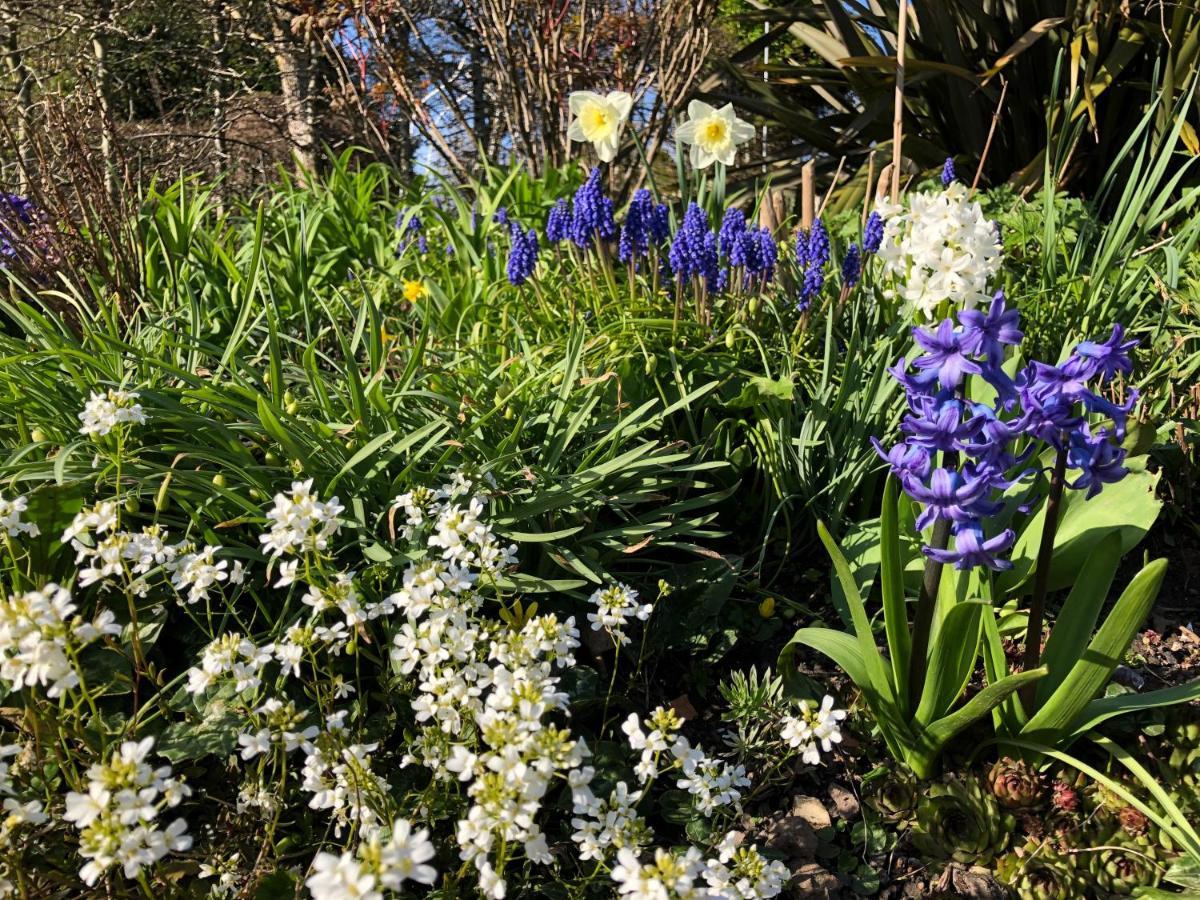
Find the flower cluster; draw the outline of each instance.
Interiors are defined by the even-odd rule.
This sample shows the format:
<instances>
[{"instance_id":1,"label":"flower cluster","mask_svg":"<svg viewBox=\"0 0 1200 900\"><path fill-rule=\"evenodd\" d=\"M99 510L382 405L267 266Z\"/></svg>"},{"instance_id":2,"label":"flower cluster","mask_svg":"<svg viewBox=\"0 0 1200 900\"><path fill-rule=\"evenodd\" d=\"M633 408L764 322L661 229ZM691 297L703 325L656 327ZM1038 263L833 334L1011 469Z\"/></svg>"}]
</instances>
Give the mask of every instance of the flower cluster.
<instances>
[{"instance_id":1,"label":"flower cluster","mask_svg":"<svg viewBox=\"0 0 1200 900\"><path fill-rule=\"evenodd\" d=\"M800 289L797 307L800 311L806 310L824 285L825 275L825 268L829 261L831 251L828 233L819 217L814 221L811 229L807 232L802 229L797 232L795 246L797 267L800 274Z\"/></svg>"},{"instance_id":2,"label":"flower cluster","mask_svg":"<svg viewBox=\"0 0 1200 900\"><path fill-rule=\"evenodd\" d=\"M68 590L52 583L40 589L8 596L0 605L0 679L12 688L44 686L48 697L55 698L79 684L79 675L71 659L81 648L105 635L119 634L121 629L111 611L105 610L90 622L75 614L77 608Z\"/></svg>"},{"instance_id":3,"label":"flower cluster","mask_svg":"<svg viewBox=\"0 0 1200 900\"><path fill-rule=\"evenodd\" d=\"M670 851L655 847L651 861L643 862L632 848L621 848L611 875L620 896L644 900L675 898L682 900L755 900L779 896L792 874L782 862L765 860L755 845L740 847L737 833L729 833L718 845L716 858L705 859L696 847L680 851Z\"/></svg>"},{"instance_id":4,"label":"flower cluster","mask_svg":"<svg viewBox=\"0 0 1200 900\"><path fill-rule=\"evenodd\" d=\"M510 283L516 286L521 286L531 277L536 267L539 247L537 232L532 228L524 232L518 223L512 222L510 226L511 248L506 267L506 275Z\"/></svg>"},{"instance_id":5,"label":"flower cluster","mask_svg":"<svg viewBox=\"0 0 1200 900\"><path fill-rule=\"evenodd\" d=\"M396 819L385 836L381 829L372 829L354 853L347 851L340 854L321 852L313 859L312 874L305 882L314 900L342 900L347 897L364 898L381 898L380 888L398 892L406 880L430 886L437 879L437 872L429 862L436 855L426 828L414 832L411 823L404 819Z\"/></svg>"},{"instance_id":6,"label":"flower cluster","mask_svg":"<svg viewBox=\"0 0 1200 900\"><path fill-rule=\"evenodd\" d=\"M954 550L936 544L924 549L932 559L961 568L984 566L999 570L1012 565L1000 556L1015 540L1011 528L987 538L983 521L1001 510L993 492L1006 490L1016 482L1010 472L1034 453L1034 443L1015 453L1015 442L1023 437L1046 442L1063 457L1063 467L1080 472L1070 487L1087 490L1089 497L1126 474L1120 444L1137 392L1130 389L1124 404L1116 404L1088 386L1101 386L1133 368L1128 355L1135 342L1126 341L1119 324L1105 343L1081 342L1061 366L1032 362L1013 380L1001 368L1006 348L1021 343L1018 311L1008 309L1002 293L995 296L987 312L961 310L957 322L945 318L934 331L914 328L914 338L923 352L909 364L903 358L891 372L906 389L909 411L901 425L906 440L887 451L875 440L876 448L908 494L924 506L915 523L919 531L940 522L954 535ZM973 374L991 385L997 397L995 406L970 400L965 381ZM1088 421L1089 414L1103 417L1109 424L1096 427ZM935 465L934 453L941 453L940 465Z\"/></svg>"},{"instance_id":7,"label":"flower cluster","mask_svg":"<svg viewBox=\"0 0 1200 900\"><path fill-rule=\"evenodd\" d=\"M403 235L395 252L396 257L400 257L411 244L414 238L416 239L418 250L422 256L428 253L428 245L422 221L415 210L403 210L398 212L395 221L395 228L399 230L403 229Z\"/></svg>"},{"instance_id":8,"label":"flower cluster","mask_svg":"<svg viewBox=\"0 0 1200 900\"><path fill-rule=\"evenodd\" d=\"M620 644L627 644L631 641L626 631L631 617L644 622L648 620L653 610L652 604L642 604L638 602L638 592L626 585L618 583L595 591L589 598L588 602L597 606L597 612L588 612L587 619L592 625L592 629L597 631L604 630Z\"/></svg>"},{"instance_id":9,"label":"flower cluster","mask_svg":"<svg viewBox=\"0 0 1200 900\"><path fill-rule=\"evenodd\" d=\"M267 514L271 529L259 538L265 550L276 557L299 552L326 551L329 541L340 529L341 521L338 517L344 509L336 495L327 501L320 501L312 489L313 480L292 482L290 493L278 493L274 499L274 506Z\"/></svg>"},{"instance_id":10,"label":"flower cluster","mask_svg":"<svg viewBox=\"0 0 1200 900\"><path fill-rule=\"evenodd\" d=\"M711 230L707 214L697 203L691 202L672 241L668 257L672 273L680 283L686 283L694 279L702 282L708 291L713 292L718 289L719 254L717 235Z\"/></svg>"},{"instance_id":11,"label":"flower cluster","mask_svg":"<svg viewBox=\"0 0 1200 900\"><path fill-rule=\"evenodd\" d=\"M782 721L781 737L788 745L800 751L803 762L812 765L820 764L821 752L829 753L842 739L841 723L847 716L846 710L835 709L833 697L826 695L819 706L815 707L807 700L800 700L798 716L786 715Z\"/></svg>"},{"instance_id":12,"label":"flower cluster","mask_svg":"<svg viewBox=\"0 0 1200 900\"><path fill-rule=\"evenodd\" d=\"M654 203L650 190L643 188L636 191L628 208L621 228L618 246L618 257L621 262L629 262L639 257L648 256L651 247L657 248L665 242L669 234L668 210L665 204Z\"/></svg>"},{"instance_id":13,"label":"flower cluster","mask_svg":"<svg viewBox=\"0 0 1200 900\"><path fill-rule=\"evenodd\" d=\"M107 763L97 763L87 770L88 788L86 793L69 792L67 796L64 818L80 830L79 854L88 860L79 873L86 884L93 885L113 866L122 865L125 877L132 879L169 853L187 850L192 844L184 818L176 819L160 830L157 820L162 809L176 807L192 790L173 776L169 766L153 768L145 761L155 743L152 737L139 742L125 741Z\"/></svg>"},{"instance_id":14,"label":"flower cluster","mask_svg":"<svg viewBox=\"0 0 1200 900\"><path fill-rule=\"evenodd\" d=\"M1000 269L1001 247L995 224L984 216L979 202L971 199L967 187L953 180L940 192L915 192L907 196L907 207L883 203L877 211L883 216L883 233L878 252L885 276L894 279L896 289L890 292L926 318L932 318L946 304L953 308L971 308L987 302L989 295L988 281Z\"/></svg>"},{"instance_id":15,"label":"flower cluster","mask_svg":"<svg viewBox=\"0 0 1200 900\"><path fill-rule=\"evenodd\" d=\"M0 191L0 257L17 257L21 232L33 224L35 219L35 209L32 201L19 195Z\"/></svg>"},{"instance_id":16,"label":"flower cluster","mask_svg":"<svg viewBox=\"0 0 1200 900\"><path fill-rule=\"evenodd\" d=\"M145 424L146 417L142 407L138 402L138 393L115 389L110 389L103 393L93 392L84 408L79 414L82 425L79 433L86 435L105 436L120 425L127 424Z\"/></svg>"},{"instance_id":17,"label":"flower cluster","mask_svg":"<svg viewBox=\"0 0 1200 900\"><path fill-rule=\"evenodd\" d=\"M618 232L614 217L612 199L605 194L602 183L602 174L600 168L593 168L584 184L575 193L572 206L572 216L570 234L572 240L579 248L587 248L598 242L608 242L617 236Z\"/></svg>"},{"instance_id":18,"label":"flower cluster","mask_svg":"<svg viewBox=\"0 0 1200 900\"><path fill-rule=\"evenodd\" d=\"M0 530L10 538L25 535L29 537L37 537L40 533L39 526L33 522L23 521L24 515L28 509L28 499L24 496L18 496L10 500L0 493Z\"/></svg>"}]
</instances>

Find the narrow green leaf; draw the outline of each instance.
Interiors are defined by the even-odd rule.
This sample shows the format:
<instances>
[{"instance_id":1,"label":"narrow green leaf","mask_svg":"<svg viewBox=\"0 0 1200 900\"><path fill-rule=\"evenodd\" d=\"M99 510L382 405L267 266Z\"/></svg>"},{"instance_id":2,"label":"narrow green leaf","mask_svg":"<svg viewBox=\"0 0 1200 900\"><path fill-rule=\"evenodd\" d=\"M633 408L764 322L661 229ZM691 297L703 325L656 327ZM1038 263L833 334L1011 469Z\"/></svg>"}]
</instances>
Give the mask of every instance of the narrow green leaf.
<instances>
[{"instance_id":1,"label":"narrow green leaf","mask_svg":"<svg viewBox=\"0 0 1200 900\"><path fill-rule=\"evenodd\" d=\"M1166 559L1159 559L1148 564L1130 583L1084 653L1058 688L1022 729L1021 735L1026 739L1056 747L1067 732L1074 730L1076 721L1088 704L1103 688L1148 614L1158 594L1166 569Z\"/></svg>"},{"instance_id":2,"label":"narrow green leaf","mask_svg":"<svg viewBox=\"0 0 1200 900\"><path fill-rule=\"evenodd\" d=\"M1066 677L1084 650L1091 636L1121 560L1122 539L1119 533L1111 532L1096 544L1063 606L1045 646L1042 660L1050 674L1038 684L1036 708L1040 707Z\"/></svg>"},{"instance_id":3,"label":"narrow green leaf","mask_svg":"<svg viewBox=\"0 0 1200 900\"><path fill-rule=\"evenodd\" d=\"M914 719L919 727L926 726L949 710L964 689L974 670L980 641L980 624L985 605L980 601L964 601L950 609L932 643L925 683Z\"/></svg>"},{"instance_id":4,"label":"narrow green leaf","mask_svg":"<svg viewBox=\"0 0 1200 900\"><path fill-rule=\"evenodd\" d=\"M898 490L896 480L889 475L886 482L882 504L879 535L881 559L880 575L884 621L893 674L893 683L898 686L902 684L908 671L911 646L911 636L908 623L904 584L904 575L898 526ZM902 703L907 703L905 691L898 691Z\"/></svg>"}]
</instances>

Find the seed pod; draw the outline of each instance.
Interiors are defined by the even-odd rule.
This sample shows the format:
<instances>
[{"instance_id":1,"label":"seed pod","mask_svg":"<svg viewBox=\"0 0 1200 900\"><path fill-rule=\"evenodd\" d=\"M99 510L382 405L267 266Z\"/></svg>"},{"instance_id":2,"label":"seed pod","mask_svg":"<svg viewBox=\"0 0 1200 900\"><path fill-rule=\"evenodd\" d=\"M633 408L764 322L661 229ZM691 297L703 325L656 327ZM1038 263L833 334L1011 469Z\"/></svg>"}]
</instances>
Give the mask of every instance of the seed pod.
<instances>
[{"instance_id":1,"label":"seed pod","mask_svg":"<svg viewBox=\"0 0 1200 900\"><path fill-rule=\"evenodd\" d=\"M751 315L755 315L757 313L760 306L760 302L758 297L751 297L748 303L748 310Z\"/></svg>"},{"instance_id":2,"label":"seed pod","mask_svg":"<svg viewBox=\"0 0 1200 900\"><path fill-rule=\"evenodd\" d=\"M35 427L31 432L31 438L33 442L37 442L39 443L47 440L46 434L39 428Z\"/></svg>"},{"instance_id":3,"label":"seed pod","mask_svg":"<svg viewBox=\"0 0 1200 900\"><path fill-rule=\"evenodd\" d=\"M124 505L124 509L131 514L136 514L140 508L139 500L133 495L129 495L126 499Z\"/></svg>"},{"instance_id":4,"label":"seed pod","mask_svg":"<svg viewBox=\"0 0 1200 900\"><path fill-rule=\"evenodd\" d=\"M734 331L730 329L725 336L725 344L728 349L734 349L736 338Z\"/></svg>"},{"instance_id":5,"label":"seed pod","mask_svg":"<svg viewBox=\"0 0 1200 900\"><path fill-rule=\"evenodd\" d=\"M212 484L216 487L224 489L227 485L225 474L217 472L212 479Z\"/></svg>"}]
</instances>

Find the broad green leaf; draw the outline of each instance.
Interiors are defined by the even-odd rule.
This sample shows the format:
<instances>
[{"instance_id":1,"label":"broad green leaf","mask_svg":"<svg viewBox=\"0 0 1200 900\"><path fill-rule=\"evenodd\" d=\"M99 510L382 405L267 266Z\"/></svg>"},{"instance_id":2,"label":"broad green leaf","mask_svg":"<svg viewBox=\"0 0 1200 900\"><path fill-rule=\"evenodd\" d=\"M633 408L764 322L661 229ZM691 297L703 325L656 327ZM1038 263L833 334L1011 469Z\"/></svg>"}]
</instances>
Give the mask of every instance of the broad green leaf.
<instances>
[{"instance_id":1,"label":"broad green leaf","mask_svg":"<svg viewBox=\"0 0 1200 900\"><path fill-rule=\"evenodd\" d=\"M882 602L886 636L893 669L893 683L898 686L903 684L908 671L911 645L898 526L897 498L898 492L896 479L888 476L882 503L879 534L881 560L880 573ZM906 703L906 693L898 690L898 696Z\"/></svg>"},{"instance_id":2,"label":"broad green leaf","mask_svg":"<svg viewBox=\"0 0 1200 900\"><path fill-rule=\"evenodd\" d=\"M795 669L793 660L796 645L805 645L829 657L856 685L868 683L867 671L858 642L852 635L831 629L815 627L799 628L781 651L778 664L779 670L787 679Z\"/></svg>"},{"instance_id":3,"label":"broad green leaf","mask_svg":"<svg viewBox=\"0 0 1200 900\"><path fill-rule=\"evenodd\" d=\"M1166 706L1188 703L1200 699L1200 678L1181 685L1140 693L1128 693L1098 698L1088 703L1080 717L1074 725L1073 739L1084 734L1109 719L1130 713Z\"/></svg>"},{"instance_id":4,"label":"broad green leaf","mask_svg":"<svg viewBox=\"0 0 1200 900\"><path fill-rule=\"evenodd\" d=\"M1046 675L1044 667L1007 676L998 682L989 685L975 695L956 711L934 722L920 733L920 741L927 751L935 755L950 740L964 729L985 715L999 703L1028 683Z\"/></svg>"},{"instance_id":5,"label":"broad green leaf","mask_svg":"<svg viewBox=\"0 0 1200 900\"><path fill-rule=\"evenodd\" d=\"M1141 471L1131 471L1122 481L1106 486L1101 493L1089 500L1082 491L1067 491L1064 496L1049 579L1049 590L1059 590L1074 584L1098 541L1114 530L1121 535L1121 554L1126 553L1140 542L1156 520L1162 505L1155 493L1159 475L1145 471L1143 462ZM996 582L999 595L1015 592L1028 593L1032 588L1032 577L1041 538L1045 507L1044 502L1017 537L1011 556L1014 568L1002 574Z\"/></svg>"},{"instance_id":6,"label":"broad green leaf","mask_svg":"<svg viewBox=\"0 0 1200 900\"><path fill-rule=\"evenodd\" d=\"M1114 530L1096 544L1059 614L1046 644L1042 659L1050 674L1038 684L1035 709L1041 706L1065 678L1086 647L1095 627L1121 560L1121 535Z\"/></svg>"},{"instance_id":7,"label":"broad green leaf","mask_svg":"<svg viewBox=\"0 0 1200 900\"><path fill-rule=\"evenodd\" d=\"M980 640L980 623L986 605L981 601L965 601L952 608L946 616L941 628L933 640L930 650L926 678L914 718L919 726L925 726L948 711L964 689L974 671Z\"/></svg>"},{"instance_id":8,"label":"broad green leaf","mask_svg":"<svg viewBox=\"0 0 1200 900\"><path fill-rule=\"evenodd\" d=\"M1166 560L1160 559L1150 563L1134 577L1089 645L1059 687L1030 719L1021 732L1023 738L1055 747L1065 734L1073 730L1077 720L1090 701L1100 693L1143 623L1157 597L1166 569Z\"/></svg>"}]
</instances>

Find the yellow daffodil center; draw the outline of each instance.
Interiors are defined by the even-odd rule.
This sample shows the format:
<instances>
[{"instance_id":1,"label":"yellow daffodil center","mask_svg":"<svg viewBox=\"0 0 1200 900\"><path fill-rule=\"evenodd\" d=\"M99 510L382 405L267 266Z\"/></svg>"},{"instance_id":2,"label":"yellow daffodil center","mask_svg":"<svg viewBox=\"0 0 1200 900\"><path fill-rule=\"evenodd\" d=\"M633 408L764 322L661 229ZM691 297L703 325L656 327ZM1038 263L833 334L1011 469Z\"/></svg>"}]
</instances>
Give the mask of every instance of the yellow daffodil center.
<instances>
[{"instance_id":1,"label":"yellow daffodil center","mask_svg":"<svg viewBox=\"0 0 1200 900\"><path fill-rule=\"evenodd\" d=\"M713 117L707 120L699 130L699 141L702 145L711 147L723 144L728 140L729 132L728 125L724 119Z\"/></svg>"},{"instance_id":2,"label":"yellow daffodil center","mask_svg":"<svg viewBox=\"0 0 1200 900\"><path fill-rule=\"evenodd\" d=\"M585 137L589 140L594 140L601 137L610 130L612 123L612 118L607 110L598 104L590 104L581 110L580 121Z\"/></svg>"}]
</instances>

